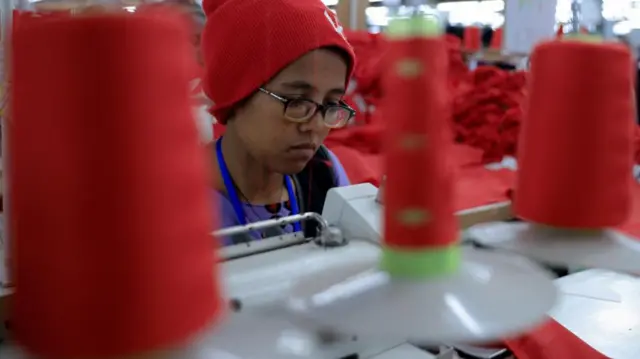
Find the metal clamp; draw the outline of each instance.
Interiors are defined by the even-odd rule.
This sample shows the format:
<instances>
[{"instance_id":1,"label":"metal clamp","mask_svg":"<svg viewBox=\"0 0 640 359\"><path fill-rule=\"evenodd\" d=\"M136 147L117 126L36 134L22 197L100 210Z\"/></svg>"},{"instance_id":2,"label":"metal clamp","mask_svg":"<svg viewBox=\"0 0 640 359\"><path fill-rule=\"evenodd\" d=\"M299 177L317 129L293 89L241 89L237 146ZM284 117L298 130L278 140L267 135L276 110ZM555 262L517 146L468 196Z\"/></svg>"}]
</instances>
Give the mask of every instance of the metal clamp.
<instances>
[{"instance_id":1,"label":"metal clamp","mask_svg":"<svg viewBox=\"0 0 640 359\"><path fill-rule=\"evenodd\" d=\"M339 228L331 226L328 223L320 214L313 212L308 212L301 214L288 216L276 219L272 219L250 223L246 225L235 226L221 229L213 232L212 235L218 237L226 237L249 233L269 228L287 225L298 222L315 221L318 226L318 236L313 240L319 245L325 247L336 247L346 245L347 241L342 234Z\"/></svg>"}]
</instances>

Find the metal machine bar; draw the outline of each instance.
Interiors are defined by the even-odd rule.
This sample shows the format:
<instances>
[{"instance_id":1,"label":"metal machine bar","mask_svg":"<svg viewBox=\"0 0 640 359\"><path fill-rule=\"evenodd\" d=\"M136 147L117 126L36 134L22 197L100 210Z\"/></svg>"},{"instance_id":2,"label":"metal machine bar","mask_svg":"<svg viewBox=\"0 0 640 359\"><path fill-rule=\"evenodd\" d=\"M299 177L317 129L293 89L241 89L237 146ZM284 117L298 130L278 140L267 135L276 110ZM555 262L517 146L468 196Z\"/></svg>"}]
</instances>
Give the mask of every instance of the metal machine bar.
<instances>
[{"instance_id":1,"label":"metal machine bar","mask_svg":"<svg viewBox=\"0 0 640 359\"><path fill-rule=\"evenodd\" d=\"M289 216L276 219L272 219L236 226L226 228L215 231L211 234L218 237L226 237L249 233L253 231L257 231L278 226L281 226L309 220L315 220L319 225L320 234L326 233L328 229L328 224L322 216L313 212L308 212L306 213Z\"/></svg>"},{"instance_id":2,"label":"metal machine bar","mask_svg":"<svg viewBox=\"0 0 640 359\"><path fill-rule=\"evenodd\" d=\"M315 241L321 246L330 247L339 246L345 244L344 239L337 230L331 230L329 224L320 214L311 212L289 216L277 219L271 219L252 223L245 225L235 226L222 229L213 232L212 235L218 237L225 237L251 233L251 232L279 226L282 226L298 222L309 221L315 221L318 225L318 235Z\"/></svg>"},{"instance_id":3,"label":"metal machine bar","mask_svg":"<svg viewBox=\"0 0 640 359\"><path fill-rule=\"evenodd\" d=\"M219 249L219 258L223 261L228 261L275 250L309 242L309 239L305 238L303 232L296 232L294 233L289 233L278 236L255 241L251 241L223 247Z\"/></svg>"}]
</instances>

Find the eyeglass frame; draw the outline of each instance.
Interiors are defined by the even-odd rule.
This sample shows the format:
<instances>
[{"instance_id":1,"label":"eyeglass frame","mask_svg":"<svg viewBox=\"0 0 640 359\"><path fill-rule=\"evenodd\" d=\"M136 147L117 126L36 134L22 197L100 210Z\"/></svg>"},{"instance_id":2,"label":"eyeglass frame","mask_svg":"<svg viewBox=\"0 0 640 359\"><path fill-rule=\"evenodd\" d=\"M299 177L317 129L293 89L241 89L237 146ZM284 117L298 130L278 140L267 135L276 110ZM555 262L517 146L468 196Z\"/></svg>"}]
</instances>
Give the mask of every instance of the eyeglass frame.
<instances>
[{"instance_id":1,"label":"eyeglass frame","mask_svg":"<svg viewBox=\"0 0 640 359\"><path fill-rule=\"evenodd\" d=\"M322 114L323 124L327 127L334 129L343 127L356 115L356 111L340 99L337 105L327 105L318 103L310 99L304 98L288 98L272 92L260 86L259 91L279 101L284 105L283 112L286 113L287 108L292 101L304 101L315 105L316 109L306 119L296 119L286 116L286 119L295 123L307 123L319 112ZM329 125L324 120L327 110L332 107L338 107L347 110L349 113L349 117L341 124L334 126Z\"/></svg>"}]
</instances>

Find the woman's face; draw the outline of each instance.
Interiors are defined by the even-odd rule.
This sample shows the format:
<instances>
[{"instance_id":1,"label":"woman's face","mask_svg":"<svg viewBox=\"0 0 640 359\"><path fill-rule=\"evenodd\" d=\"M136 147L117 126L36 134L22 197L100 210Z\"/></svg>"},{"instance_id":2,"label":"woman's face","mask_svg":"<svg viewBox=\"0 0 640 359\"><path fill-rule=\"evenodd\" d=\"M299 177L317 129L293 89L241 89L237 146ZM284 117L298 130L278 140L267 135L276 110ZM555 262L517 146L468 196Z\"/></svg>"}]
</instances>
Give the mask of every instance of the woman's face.
<instances>
[{"instance_id":1,"label":"woman's face","mask_svg":"<svg viewBox=\"0 0 640 359\"><path fill-rule=\"evenodd\" d=\"M329 128L324 125L320 110L306 123L294 123L284 118L284 104L266 93L258 92L250 98L246 104L235 111L234 118L229 122L227 131L236 131L238 136L251 156L269 170L284 174L294 174L300 172L315 153L329 132ZM317 49L303 56L283 70L263 88L284 98L303 98L322 104L335 104L344 96L347 67L345 60L339 53L325 49Z\"/></svg>"}]
</instances>

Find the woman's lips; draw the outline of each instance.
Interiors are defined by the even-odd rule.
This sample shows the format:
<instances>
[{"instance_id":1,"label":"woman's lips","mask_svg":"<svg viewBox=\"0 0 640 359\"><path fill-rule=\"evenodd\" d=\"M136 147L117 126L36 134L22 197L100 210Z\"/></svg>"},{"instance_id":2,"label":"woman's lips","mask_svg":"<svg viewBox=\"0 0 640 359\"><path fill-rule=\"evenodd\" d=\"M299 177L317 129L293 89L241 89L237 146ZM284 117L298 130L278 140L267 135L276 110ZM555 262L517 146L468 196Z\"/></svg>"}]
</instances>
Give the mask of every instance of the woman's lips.
<instances>
[{"instance_id":1,"label":"woman's lips","mask_svg":"<svg viewBox=\"0 0 640 359\"><path fill-rule=\"evenodd\" d=\"M290 147L288 151L296 157L299 157L310 158L314 155L317 150L317 147L311 144L305 144L303 145L299 145Z\"/></svg>"}]
</instances>

